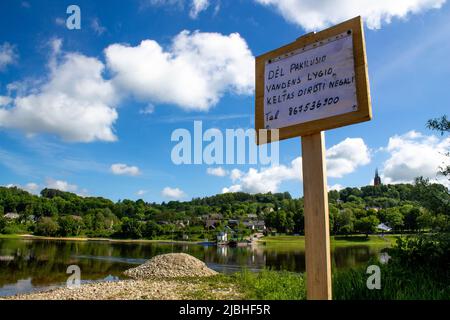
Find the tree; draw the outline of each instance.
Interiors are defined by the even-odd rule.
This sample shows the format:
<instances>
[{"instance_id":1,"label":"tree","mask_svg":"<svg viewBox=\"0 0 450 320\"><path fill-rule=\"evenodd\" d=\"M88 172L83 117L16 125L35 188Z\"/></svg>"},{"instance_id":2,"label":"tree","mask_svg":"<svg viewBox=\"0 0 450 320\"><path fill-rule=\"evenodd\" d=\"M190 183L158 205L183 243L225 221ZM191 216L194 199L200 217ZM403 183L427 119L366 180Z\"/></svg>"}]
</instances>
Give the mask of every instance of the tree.
<instances>
[{"instance_id":1,"label":"tree","mask_svg":"<svg viewBox=\"0 0 450 320\"><path fill-rule=\"evenodd\" d=\"M398 207L393 207L395 208L390 208L386 209L385 217L385 221L389 227L396 231L400 230L403 228L404 224L403 220L403 216Z\"/></svg>"},{"instance_id":2,"label":"tree","mask_svg":"<svg viewBox=\"0 0 450 320\"><path fill-rule=\"evenodd\" d=\"M145 238L151 239L155 238L162 233L162 229L158 224L153 221L148 221L145 225L143 229L143 233L142 233Z\"/></svg>"},{"instance_id":3,"label":"tree","mask_svg":"<svg viewBox=\"0 0 450 320\"><path fill-rule=\"evenodd\" d=\"M336 233L345 234L349 234L353 232L354 230L354 226L355 218L351 209L347 208L346 209L340 210L336 213L336 215L334 219L334 228Z\"/></svg>"},{"instance_id":4,"label":"tree","mask_svg":"<svg viewBox=\"0 0 450 320\"><path fill-rule=\"evenodd\" d=\"M84 226L83 222L81 218L76 216L64 216L59 218L58 222L59 226L59 234L62 236L76 236L80 235L82 231Z\"/></svg>"},{"instance_id":5,"label":"tree","mask_svg":"<svg viewBox=\"0 0 450 320\"><path fill-rule=\"evenodd\" d=\"M370 234L375 232L378 225L380 223L377 217L373 216L366 216L356 220L355 225L355 230L361 233L365 233L367 238L369 234Z\"/></svg>"},{"instance_id":6,"label":"tree","mask_svg":"<svg viewBox=\"0 0 450 320\"><path fill-rule=\"evenodd\" d=\"M38 235L43 236L54 236L58 235L59 227L58 223L51 218L47 217L42 217L38 222L35 229L35 233Z\"/></svg>"},{"instance_id":7,"label":"tree","mask_svg":"<svg viewBox=\"0 0 450 320\"><path fill-rule=\"evenodd\" d=\"M137 220L126 217L122 218L121 235L125 237L126 238L131 238L135 239L142 238L143 223Z\"/></svg>"},{"instance_id":8,"label":"tree","mask_svg":"<svg viewBox=\"0 0 450 320\"><path fill-rule=\"evenodd\" d=\"M430 119L427 123L427 128L435 131L439 131L441 135L443 135L450 132L450 121L448 120L446 115L445 115L440 118ZM450 179L450 164L440 168L440 173L445 176L449 177L449 181ZM450 152L448 152L446 157L450 157Z\"/></svg>"},{"instance_id":9,"label":"tree","mask_svg":"<svg viewBox=\"0 0 450 320\"><path fill-rule=\"evenodd\" d=\"M2 216L0 216L0 234L4 233L4 229L5 229L7 223L5 218Z\"/></svg>"}]
</instances>

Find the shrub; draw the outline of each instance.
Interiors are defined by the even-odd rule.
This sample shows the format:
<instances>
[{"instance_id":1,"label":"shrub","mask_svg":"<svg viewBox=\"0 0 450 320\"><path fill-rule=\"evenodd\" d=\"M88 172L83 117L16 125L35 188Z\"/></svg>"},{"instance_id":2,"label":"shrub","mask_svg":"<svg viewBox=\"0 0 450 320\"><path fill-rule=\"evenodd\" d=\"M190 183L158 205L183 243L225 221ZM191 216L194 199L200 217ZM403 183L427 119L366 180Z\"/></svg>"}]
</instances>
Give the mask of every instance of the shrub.
<instances>
[{"instance_id":1,"label":"shrub","mask_svg":"<svg viewBox=\"0 0 450 320\"><path fill-rule=\"evenodd\" d=\"M37 235L44 236L54 236L58 235L59 227L58 223L51 218L47 217L42 217L39 221L36 226L35 230L35 234Z\"/></svg>"}]
</instances>

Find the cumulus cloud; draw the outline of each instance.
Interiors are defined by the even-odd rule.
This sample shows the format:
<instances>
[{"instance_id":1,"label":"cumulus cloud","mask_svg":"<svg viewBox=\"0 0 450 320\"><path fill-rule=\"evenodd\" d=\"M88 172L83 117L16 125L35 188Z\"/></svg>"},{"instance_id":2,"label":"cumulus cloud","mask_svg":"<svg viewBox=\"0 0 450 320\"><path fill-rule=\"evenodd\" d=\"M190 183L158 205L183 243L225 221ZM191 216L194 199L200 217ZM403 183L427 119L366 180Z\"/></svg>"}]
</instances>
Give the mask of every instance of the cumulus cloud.
<instances>
[{"instance_id":1,"label":"cumulus cloud","mask_svg":"<svg viewBox=\"0 0 450 320\"><path fill-rule=\"evenodd\" d=\"M37 183L31 182L24 185L16 184L9 184L5 186L8 188L10 188L15 187L21 189L30 193L36 193L39 191L40 187Z\"/></svg>"},{"instance_id":2,"label":"cumulus cloud","mask_svg":"<svg viewBox=\"0 0 450 320\"><path fill-rule=\"evenodd\" d=\"M10 97L6 96L0 96L0 107L9 105L12 101L12 99Z\"/></svg>"},{"instance_id":3,"label":"cumulus cloud","mask_svg":"<svg viewBox=\"0 0 450 320\"><path fill-rule=\"evenodd\" d=\"M0 71L2 71L6 69L6 67L16 62L18 58L18 54L17 54L15 46L12 45L7 42L0 44Z\"/></svg>"},{"instance_id":4,"label":"cumulus cloud","mask_svg":"<svg viewBox=\"0 0 450 320\"><path fill-rule=\"evenodd\" d=\"M290 165L277 165L259 170L252 168L245 172L235 169L231 171L230 175L233 185L222 190L222 193L242 191L252 193L278 192L281 184L286 181L297 180L302 180L302 157L298 157L291 162ZM369 150L362 138L348 138L327 150L327 167L328 177L340 178L355 171L360 166L370 163L370 155ZM337 189L341 185L335 185L330 188Z\"/></svg>"},{"instance_id":5,"label":"cumulus cloud","mask_svg":"<svg viewBox=\"0 0 450 320\"><path fill-rule=\"evenodd\" d=\"M52 42L53 54L49 62L50 75L48 79L42 79L40 85L29 90L21 89L13 99L9 108L0 108L0 127L20 129L30 135L41 133L48 133L60 136L64 140L72 142L115 141L116 137L113 129L113 125L118 116L114 106L117 102L117 96L113 86L110 82L103 79L102 74L104 70L104 64L97 59L74 53L61 54L61 41L57 39Z\"/></svg>"},{"instance_id":6,"label":"cumulus cloud","mask_svg":"<svg viewBox=\"0 0 450 320\"><path fill-rule=\"evenodd\" d=\"M161 193L163 197L175 200L179 200L186 197L186 196L185 192L178 188L165 187L162 191Z\"/></svg>"},{"instance_id":7,"label":"cumulus cloud","mask_svg":"<svg viewBox=\"0 0 450 320\"><path fill-rule=\"evenodd\" d=\"M46 187L50 189L55 189L66 192L75 192L78 190L78 186L73 184L71 184L66 181L60 180L48 179L47 182Z\"/></svg>"},{"instance_id":8,"label":"cumulus cloud","mask_svg":"<svg viewBox=\"0 0 450 320\"><path fill-rule=\"evenodd\" d=\"M113 81L117 87L129 92L139 99L152 103L174 104L186 110L201 110L205 111L215 105L226 92L241 94L252 94L254 87L254 58L245 40L238 34L223 35L218 33L208 33L183 31L175 37L167 50L163 49L160 44L152 40L144 40L139 45L134 47L122 44L114 44L105 49L106 60L108 66L114 75Z\"/></svg>"},{"instance_id":9,"label":"cumulus cloud","mask_svg":"<svg viewBox=\"0 0 450 320\"><path fill-rule=\"evenodd\" d=\"M441 182L450 188L450 184L446 178L439 179L437 173L440 167L444 167L450 165L450 159L446 155L450 149L450 137L444 138L439 138L433 135L428 136L415 131L411 131L403 135L398 135L391 137L385 151L389 153L389 158L384 162L381 174L384 183L410 183L417 177L422 176L431 180Z\"/></svg>"},{"instance_id":10,"label":"cumulus cloud","mask_svg":"<svg viewBox=\"0 0 450 320\"><path fill-rule=\"evenodd\" d=\"M300 180L302 175L302 158L300 157L294 159L289 166L283 165L276 165L259 170L251 168L246 172L243 172L235 168L231 173L230 177L235 184L228 188L223 188L222 193L241 191L251 193L258 193L277 192L281 183L290 180Z\"/></svg>"},{"instance_id":11,"label":"cumulus cloud","mask_svg":"<svg viewBox=\"0 0 450 320\"><path fill-rule=\"evenodd\" d=\"M353 17L360 15L364 17L367 26L371 29L379 29L383 23L390 23L393 18L405 19L409 14L416 14L431 9L439 9L447 0L342 0L338 1L332 0L254 0L258 3L273 8L277 11L288 21L296 24L309 31L314 30L321 29L327 26L341 22Z\"/></svg>"},{"instance_id":12,"label":"cumulus cloud","mask_svg":"<svg viewBox=\"0 0 450 320\"><path fill-rule=\"evenodd\" d=\"M370 156L369 149L362 138L348 138L327 150L326 154L327 156L327 171L328 177L336 178L340 178L355 171L357 167L370 163Z\"/></svg>"},{"instance_id":13,"label":"cumulus cloud","mask_svg":"<svg viewBox=\"0 0 450 320\"><path fill-rule=\"evenodd\" d=\"M223 177L227 175L227 171L221 167L216 167L218 168L208 168L207 170L207 174L220 177Z\"/></svg>"},{"instance_id":14,"label":"cumulus cloud","mask_svg":"<svg viewBox=\"0 0 450 320\"><path fill-rule=\"evenodd\" d=\"M340 191L344 189L345 187L340 184L335 184L331 186L328 186L328 191Z\"/></svg>"},{"instance_id":15,"label":"cumulus cloud","mask_svg":"<svg viewBox=\"0 0 450 320\"><path fill-rule=\"evenodd\" d=\"M122 175L137 176L141 174L140 169L136 166L129 166L125 164L123 164L117 163L119 164L115 164L111 165L111 172L116 175Z\"/></svg>"}]
</instances>

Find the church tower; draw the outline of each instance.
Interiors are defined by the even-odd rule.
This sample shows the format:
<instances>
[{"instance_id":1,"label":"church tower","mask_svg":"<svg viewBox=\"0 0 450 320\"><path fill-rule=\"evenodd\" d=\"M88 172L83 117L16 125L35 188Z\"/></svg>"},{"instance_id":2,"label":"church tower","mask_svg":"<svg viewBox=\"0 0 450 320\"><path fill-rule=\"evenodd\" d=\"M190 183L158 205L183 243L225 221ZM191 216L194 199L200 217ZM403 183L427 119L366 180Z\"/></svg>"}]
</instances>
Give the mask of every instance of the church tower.
<instances>
[{"instance_id":1,"label":"church tower","mask_svg":"<svg viewBox=\"0 0 450 320\"><path fill-rule=\"evenodd\" d=\"M374 182L374 186L378 186L381 185L381 179L378 172L378 169L376 169L375 174Z\"/></svg>"}]
</instances>

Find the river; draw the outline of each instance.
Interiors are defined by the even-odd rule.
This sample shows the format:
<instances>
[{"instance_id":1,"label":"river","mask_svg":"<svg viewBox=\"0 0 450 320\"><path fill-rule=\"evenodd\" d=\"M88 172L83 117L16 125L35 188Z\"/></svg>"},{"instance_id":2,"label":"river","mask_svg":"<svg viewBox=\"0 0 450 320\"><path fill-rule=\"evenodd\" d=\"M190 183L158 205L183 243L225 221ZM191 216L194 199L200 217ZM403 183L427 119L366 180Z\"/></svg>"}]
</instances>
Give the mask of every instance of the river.
<instances>
[{"instance_id":1,"label":"river","mask_svg":"<svg viewBox=\"0 0 450 320\"><path fill-rule=\"evenodd\" d=\"M69 276L66 272L69 265L76 265L80 267L82 283L93 281L115 280L123 279L122 272L127 269L143 263L147 260L156 255L173 252L184 252L192 255L206 262L209 267L219 272L230 273L238 271L244 268L255 271L265 267L277 270L285 270L302 273L305 269L305 256L304 249L291 246L273 248L260 245L251 247L237 248L205 246L194 244L146 243L129 243L90 241L69 241L18 239L0 239L0 296L5 296L42 290L64 285ZM366 263L372 258L378 257L383 247L373 247L366 245L337 247L332 250L332 261L333 267L339 269L352 268Z\"/></svg>"}]
</instances>

